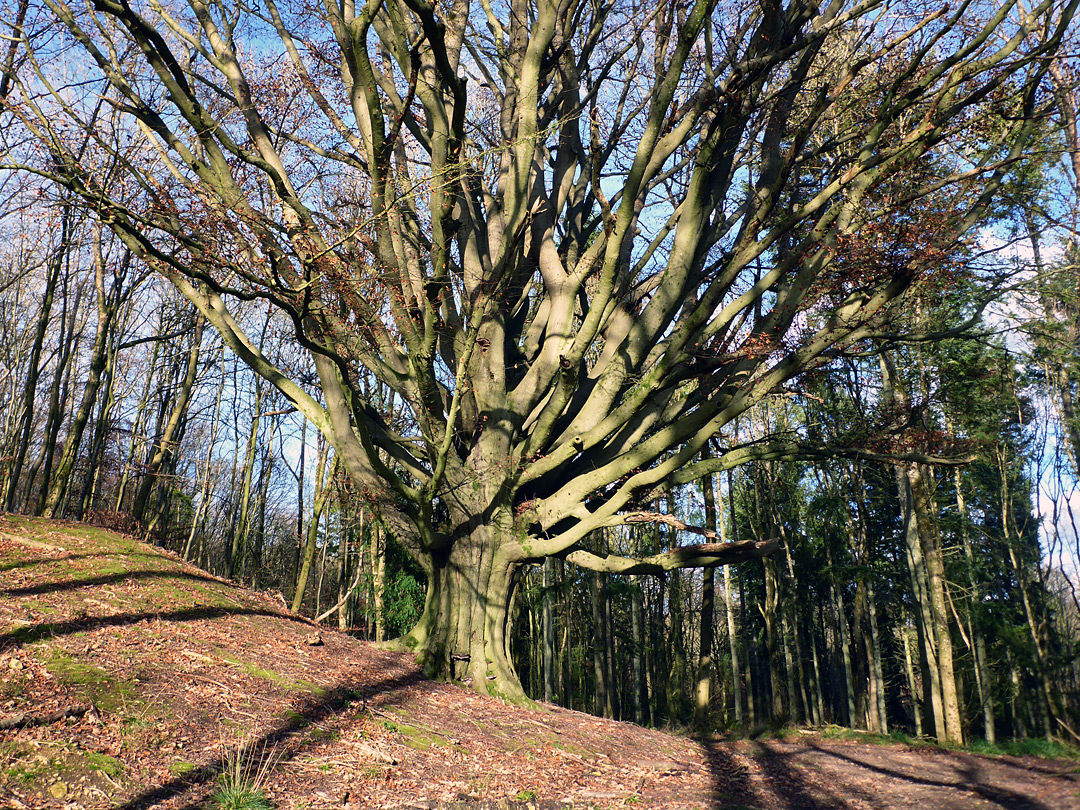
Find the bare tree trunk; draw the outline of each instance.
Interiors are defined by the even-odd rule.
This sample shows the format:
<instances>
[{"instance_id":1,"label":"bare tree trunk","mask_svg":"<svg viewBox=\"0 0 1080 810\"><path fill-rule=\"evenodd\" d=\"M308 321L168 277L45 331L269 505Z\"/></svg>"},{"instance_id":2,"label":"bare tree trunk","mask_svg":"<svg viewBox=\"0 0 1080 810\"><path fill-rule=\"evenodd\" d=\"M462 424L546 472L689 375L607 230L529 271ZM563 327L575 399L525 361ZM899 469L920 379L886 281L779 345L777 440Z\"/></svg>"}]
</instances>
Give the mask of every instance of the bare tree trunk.
<instances>
[{"instance_id":1,"label":"bare tree trunk","mask_svg":"<svg viewBox=\"0 0 1080 810\"><path fill-rule=\"evenodd\" d=\"M960 534L964 552L970 590L969 611L974 650L974 673L984 720L984 734L986 741L992 745L996 742L996 730L992 675L987 659L986 647L981 618L978 614L982 600L982 587L975 571L975 559L968 531L968 514L963 492L961 472L958 467L954 472L954 482L958 515L960 519Z\"/></svg>"},{"instance_id":2,"label":"bare tree trunk","mask_svg":"<svg viewBox=\"0 0 1080 810\"><path fill-rule=\"evenodd\" d=\"M735 722L740 725L744 722L743 693L738 648L738 637L736 629L735 614L730 565L724 565L724 590L732 674ZM737 542L737 530L735 519L734 493L731 469L727 473L727 488L732 540ZM719 520L719 528L722 533L725 528L724 520ZM722 542L727 540L722 534Z\"/></svg>"},{"instance_id":3,"label":"bare tree trunk","mask_svg":"<svg viewBox=\"0 0 1080 810\"><path fill-rule=\"evenodd\" d=\"M646 689L646 669L643 659L643 652L645 644L643 626L643 609L640 577L634 574L631 578L631 628L633 643L632 657L635 722L639 725L643 725L647 722L648 706L648 701ZM639 554L639 549L635 548L635 554ZM635 533L635 538L639 536Z\"/></svg>"},{"instance_id":4,"label":"bare tree trunk","mask_svg":"<svg viewBox=\"0 0 1080 810\"><path fill-rule=\"evenodd\" d=\"M253 471L260 424L263 395L262 379L256 379L255 396L253 404L254 413L250 426L244 460L239 500L239 513L231 544L226 547L225 577L231 579L240 569L243 563L243 556L247 538L251 500L251 494Z\"/></svg>"},{"instance_id":5,"label":"bare tree trunk","mask_svg":"<svg viewBox=\"0 0 1080 810\"><path fill-rule=\"evenodd\" d=\"M337 621L338 629L344 631L348 626L348 612L347 605L349 597L349 538L350 532L349 527L343 524L340 533L338 570L337 583L337 592L338 602L342 605L337 614ZM363 510L361 506L361 523L363 522Z\"/></svg>"},{"instance_id":6,"label":"bare tree trunk","mask_svg":"<svg viewBox=\"0 0 1080 810\"><path fill-rule=\"evenodd\" d=\"M85 427L94 407L108 356L108 347L116 313L123 295L123 283L131 258L130 252L126 251L119 267L114 274L113 286L107 293L105 289L105 261L101 246L101 231L99 226L94 235L94 253L95 287L98 316L88 373L81 402L69 428L65 445L52 483L43 504L42 513L47 518L56 517L68 489Z\"/></svg>"},{"instance_id":7,"label":"bare tree trunk","mask_svg":"<svg viewBox=\"0 0 1080 810\"><path fill-rule=\"evenodd\" d=\"M304 543L304 487L307 421L305 419L301 425L301 439L297 473L297 515L295 544L293 552L293 561L292 576L294 601L296 593L299 589L299 580L301 564L301 550Z\"/></svg>"},{"instance_id":8,"label":"bare tree trunk","mask_svg":"<svg viewBox=\"0 0 1080 810\"><path fill-rule=\"evenodd\" d=\"M155 451L151 457L146 471L138 489L132 509L132 517L137 521L143 521L150 494L160 471L172 455L175 440L188 407L199 369L199 358L205 319L200 313L195 315L191 347L184 377L176 400Z\"/></svg>"},{"instance_id":9,"label":"bare tree trunk","mask_svg":"<svg viewBox=\"0 0 1080 810\"><path fill-rule=\"evenodd\" d=\"M603 588L602 574L593 573L590 579L590 592L592 612L592 631L593 665L595 682L594 703L594 713L599 716L611 717L611 705L608 695L607 670L604 660L604 654L606 646L604 639L604 616L601 603Z\"/></svg>"},{"instance_id":10,"label":"bare tree trunk","mask_svg":"<svg viewBox=\"0 0 1080 810\"><path fill-rule=\"evenodd\" d=\"M372 542L372 567L373 573L372 580L375 635L376 641L384 641L388 636L385 619L386 565L386 536L380 523L372 520L370 531Z\"/></svg>"},{"instance_id":11,"label":"bare tree trunk","mask_svg":"<svg viewBox=\"0 0 1080 810\"><path fill-rule=\"evenodd\" d=\"M68 326L64 326L65 317L61 316L60 347L53 382L50 389L49 406L45 429L42 450L28 478L26 509L30 512L31 494L30 490L39 469L42 475L38 495L33 508L34 514L39 515L43 513L52 478L52 468L67 405L73 359L79 342L76 330L76 324L82 296L82 286L77 284L74 298L69 307L68 280L64 280L64 309Z\"/></svg>"},{"instance_id":12,"label":"bare tree trunk","mask_svg":"<svg viewBox=\"0 0 1080 810\"><path fill-rule=\"evenodd\" d=\"M904 473L911 487L913 512L920 543L924 554L934 637L936 642L945 736L938 740L960 746L963 742L963 736L958 693L953 663L953 652L944 591L944 565L940 536L933 513L933 508L927 479L928 471L923 465L909 463L904 465Z\"/></svg>"},{"instance_id":13,"label":"bare tree trunk","mask_svg":"<svg viewBox=\"0 0 1080 810\"><path fill-rule=\"evenodd\" d=\"M542 584L543 589L542 606L542 649L543 687L544 701L552 702L555 695L555 637L553 600L554 578L554 558L547 558L543 563Z\"/></svg>"},{"instance_id":14,"label":"bare tree trunk","mask_svg":"<svg viewBox=\"0 0 1080 810\"><path fill-rule=\"evenodd\" d=\"M702 582L698 664L694 703L694 725L700 730L704 730L708 727L713 667L714 619L714 589L715 567L708 567L702 570ZM705 513L705 528L715 532L719 528L713 477L708 475L701 479Z\"/></svg>"},{"instance_id":15,"label":"bare tree trunk","mask_svg":"<svg viewBox=\"0 0 1080 810\"><path fill-rule=\"evenodd\" d=\"M315 490L311 516L308 522L301 569L298 575L291 606L292 613L300 613L311 570L318 544L318 533L320 521L328 494L332 491L332 487L324 484L326 461L329 445L325 441L321 441L316 464L316 473ZM335 454L328 480L332 481L336 471L338 457Z\"/></svg>"},{"instance_id":16,"label":"bare tree trunk","mask_svg":"<svg viewBox=\"0 0 1080 810\"><path fill-rule=\"evenodd\" d=\"M41 371L41 359L60 274L65 262L73 227L72 222L73 208L65 207L61 215L61 226L58 246L51 256L47 268L41 307L37 317L37 324L27 366L26 377L23 388L22 412L19 418L19 433L14 450L14 457L10 470L4 500L4 509L9 512L15 511L18 490L22 475L22 470L32 437L37 387Z\"/></svg>"},{"instance_id":17,"label":"bare tree trunk","mask_svg":"<svg viewBox=\"0 0 1080 810\"><path fill-rule=\"evenodd\" d=\"M182 553L183 558L190 561L195 538L202 532L205 520L209 510L209 501L211 494L211 476L212 462L220 421L222 397L225 385L225 376L223 372L215 397L214 412L207 444L207 448L200 481L199 500L186 543Z\"/></svg>"},{"instance_id":18,"label":"bare tree trunk","mask_svg":"<svg viewBox=\"0 0 1080 810\"><path fill-rule=\"evenodd\" d=\"M923 735L922 720L922 714L919 699L919 690L916 682L910 648L909 635L905 622L900 628L905 656L905 669L911 698L913 718L917 737Z\"/></svg>"},{"instance_id":19,"label":"bare tree trunk","mask_svg":"<svg viewBox=\"0 0 1080 810\"><path fill-rule=\"evenodd\" d=\"M867 584L868 605L873 659L871 670L872 686L871 690L876 699L878 721L879 725L877 730L883 734L888 734L888 722L886 709L885 682L883 672L882 655L878 625L875 593L872 579L868 579Z\"/></svg>"}]
</instances>

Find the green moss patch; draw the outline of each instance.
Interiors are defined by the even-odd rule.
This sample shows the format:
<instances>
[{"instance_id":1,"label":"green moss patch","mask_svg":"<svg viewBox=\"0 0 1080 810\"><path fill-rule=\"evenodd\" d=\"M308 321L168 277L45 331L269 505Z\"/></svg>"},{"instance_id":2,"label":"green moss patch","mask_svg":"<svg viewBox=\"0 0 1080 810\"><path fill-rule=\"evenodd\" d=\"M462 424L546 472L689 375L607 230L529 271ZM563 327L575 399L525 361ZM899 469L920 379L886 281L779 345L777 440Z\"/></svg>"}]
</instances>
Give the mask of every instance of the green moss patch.
<instances>
[{"instance_id":1,"label":"green moss patch","mask_svg":"<svg viewBox=\"0 0 1080 810\"><path fill-rule=\"evenodd\" d=\"M196 764L182 760L180 760L169 764L169 772L173 775L179 777L183 776L193 771L197 768Z\"/></svg>"},{"instance_id":2,"label":"green moss patch","mask_svg":"<svg viewBox=\"0 0 1080 810\"><path fill-rule=\"evenodd\" d=\"M218 649L218 655L226 662L240 669L250 676L265 680L287 690L306 692L319 696L326 692L325 688L306 680L294 680L271 669L260 667L256 665L228 655Z\"/></svg>"},{"instance_id":3,"label":"green moss patch","mask_svg":"<svg viewBox=\"0 0 1080 810\"><path fill-rule=\"evenodd\" d=\"M91 701L100 710L111 713L125 713L133 707L141 704L134 686L131 682L120 679L100 668L80 662L60 651L53 650L50 660L46 662L47 670L75 692Z\"/></svg>"},{"instance_id":4,"label":"green moss patch","mask_svg":"<svg viewBox=\"0 0 1080 810\"><path fill-rule=\"evenodd\" d=\"M13 742L0 745L0 782L5 782L42 798L78 802L91 798L100 799L101 795L112 796L118 793L117 779L123 776L124 766L119 760L96 751L82 749L71 743L38 742L34 746Z\"/></svg>"}]
</instances>

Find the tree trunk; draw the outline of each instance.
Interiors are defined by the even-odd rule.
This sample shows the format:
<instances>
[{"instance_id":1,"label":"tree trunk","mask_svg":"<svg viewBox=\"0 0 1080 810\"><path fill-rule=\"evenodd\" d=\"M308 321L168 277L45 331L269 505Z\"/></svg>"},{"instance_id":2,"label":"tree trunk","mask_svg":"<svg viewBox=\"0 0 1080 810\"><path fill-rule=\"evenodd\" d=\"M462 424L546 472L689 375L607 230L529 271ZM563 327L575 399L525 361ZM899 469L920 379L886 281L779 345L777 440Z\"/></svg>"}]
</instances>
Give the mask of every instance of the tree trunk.
<instances>
[{"instance_id":1,"label":"tree trunk","mask_svg":"<svg viewBox=\"0 0 1080 810\"><path fill-rule=\"evenodd\" d=\"M715 567L708 567L702 570L702 581L698 664L694 704L694 719L696 727L703 731L708 727L713 665L712 651L714 640L714 589ZM713 480L710 474L701 479L705 516L705 528L717 532L718 520Z\"/></svg>"},{"instance_id":2,"label":"tree trunk","mask_svg":"<svg viewBox=\"0 0 1080 810\"><path fill-rule=\"evenodd\" d=\"M953 663L953 652L944 591L944 566L940 534L937 528L929 489L928 470L924 465L907 463L903 470L911 488L913 513L925 564L934 639L936 643L942 708L944 715L944 738L939 737L939 741L960 746L963 742L963 736L958 693Z\"/></svg>"},{"instance_id":3,"label":"tree trunk","mask_svg":"<svg viewBox=\"0 0 1080 810\"><path fill-rule=\"evenodd\" d=\"M174 443L187 409L198 373L200 352L205 319L201 314L196 314L192 338L192 343L185 372L178 395L161 436L157 449L151 457L147 469L138 489L132 509L132 517L140 522L144 519L149 497L159 471L172 455Z\"/></svg>"},{"instance_id":4,"label":"tree trunk","mask_svg":"<svg viewBox=\"0 0 1080 810\"><path fill-rule=\"evenodd\" d=\"M553 597L554 583L554 558L549 558L544 561L542 576L543 595L542 600L542 656L543 698L545 702L553 702L556 693L555 686L555 635Z\"/></svg>"},{"instance_id":5,"label":"tree trunk","mask_svg":"<svg viewBox=\"0 0 1080 810\"><path fill-rule=\"evenodd\" d=\"M321 445L316 464L316 475L315 492L312 507L312 514L308 522L302 563L292 601L291 609L294 614L300 612L318 545L318 532L320 521L328 495L332 490L324 478L326 474L326 460L329 444L320 441ZM335 454L328 480L332 480L336 472L338 458Z\"/></svg>"},{"instance_id":6,"label":"tree trunk","mask_svg":"<svg viewBox=\"0 0 1080 810\"><path fill-rule=\"evenodd\" d=\"M247 537L250 510L253 470L260 423L263 394L262 379L256 379L255 396L253 404L254 415L251 421L243 466L241 489L239 499L239 512L236 526L231 542L226 547L225 578L231 579L243 563L243 552Z\"/></svg>"},{"instance_id":7,"label":"tree trunk","mask_svg":"<svg viewBox=\"0 0 1080 810\"><path fill-rule=\"evenodd\" d=\"M916 682L910 648L909 635L905 622L900 628L905 656L905 670L907 677L912 706L913 719L916 736L922 736L923 732L922 721L922 714L919 701L919 691Z\"/></svg>"},{"instance_id":8,"label":"tree trunk","mask_svg":"<svg viewBox=\"0 0 1080 810\"><path fill-rule=\"evenodd\" d=\"M214 448L215 449L221 414L221 401L225 385L225 377L223 373L215 395L214 413L207 443L205 459L203 465L199 494L199 501L182 555L185 560L191 561L195 538L201 534L205 520L209 510L209 502L211 494L211 472Z\"/></svg>"},{"instance_id":9,"label":"tree trunk","mask_svg":"<svg viewBox=\"0 0 1080 810\"><path fill-rule=\"evenodd\" d=\"M385 641L387 637L385 610L386 572L386 536L378 522L372 521L369 529L371 540L372 589L374 616L375 640L379 642Z\"/></svg>"},{"instance_id":10,"label":"tree trunk","mask_svg":"<svg viewBox=\"0 0 1080 810\"><path fill-rule=\"evenodd\" d=\"M601 574L594 573L590 578L590 592L592 612L592 652L595 683L594 702L594 714L605 717L611 717L611 706L608 693L607 670L604 659L605 648L604 635L604 615L601 603L603 596L603 582Z\"/></svg>"},{"instance_id":11,"label":"tree trunk","mask_svg":"<svg viewBox=\"0 0 1080 810\"><path fill-rule=\"evenodd\" d=\"M960 534L965 556L969 586L971 591L969 612L974 651L974 673L984 720L984 735L987 742L992 745L996 742L996 730L992 675L987 659L983 622L980 614L982 599L982 587L975 571L975 559L968 531L968 513L963 493L961 472L958 467L954 472L954 482L958 515L960 520Z\"/></svg>"},{"instance_id":12,"label":"tree trunk","mask_svg":"<svg viewBox=\"0 0 1080 810\"><path fill-rule=\"evenodd\" d=\"M4 502L4 510L10 512L15 510L18 488L21 480L22 470L32 437L37 385L41 371L41 358L60 273L68 251L72 228L73 207L65 206L62 213L59 244L50 258L46 275L41 307L39 311L23 389L23 406L19 421L19 435L14 450L14 458L10 468Z\"/></svg>"},{"instance_id":13,"label":"tree trunk","mask_svg":"<svg viewBox=\"0 0 1080 810\"><path fill-rule=\"evenodd\" d=\"M738 650L738 639L736 627L730 565L724 565L724 591L732 674L735 722L740 725L744 722L743 699L743 692ZM737 541L737 530L735 519L734 491L731 470L727 471L727 488L732 540ZM720 532L724 531L725 523L722 519L719 523ZM722 536L722 541L726 539Z\"/></svg>"},{"instance_id":14,"label":"tree trunk","mask_svg":"<svg viewBox=\"0 0 1080 810\"><path fill-rule=\"evenodd\" d=\"M632 654L634 703L635 721L638 725L643 725L647 722L648 702L646 687L646 669L643 659L644 645L643 610L640 577L635 575L631 577L631 628L633 643Z\"/></svg>"},{"instance_id":15,"label":"tree trunk","mask_svg":"<svg viewBox=\"0 0 1080 810\"><path fill-rule=\"evenodd\" d=\"M105 288L105 262L101 247L101 233L100 228L95 233L94 250L95 286L98 318L92 347L87 380L79 407L72 421L61 457L52 483L43 504L42 513L45 517L52 518L56 517L68 489L85 427L93 410L108 357L108 346L114 320L122 293L122 285L131 253L126 252L120 268L114 275L114 286L107 294Z\"/></svg>"},{"instance_id":16,"label":"tree trunk","mask_svg":"<svg viewBox=\"0 0 1080 810\"><path fill-rule=\"evenodd\" d=\"M44 511L48 494L51 486L52 468L67 405L73 359L79 342L79 336L76 332L76 322L82 298L82 286L78 285L69 311L68 281L64 281L64 311L67 316L67 327L62 316L59 339L61 346L57 359L53 383L50 389L49 406L42 451L28 479L28 483L33 483L39 466L42 476L38 496L33 509L35 515L41 515ZM30 504L30 486L27 491L27 512Z\"/></svg>"},{"instance_id":17,"label":"tree trunk","mask_svg":"<svg viewBox=\"0 0 1080 810\"><path fill-rule=\"evenodd\" d=\"M349 536L350 528L345 522L341 520L337 585L337 594L338 602L342 605L337 614L337 621L338 629L342 631L346 630L348 625L349 569ZM361 523L363 520L363 512L361 506Z\"/></svg>"},{"instance_id":18,"label":"tree trunk","mask_svg":"<svg viewBox=\"0 0 1080 810\"><path fill-rule=\"evenodd\" d=\"M509 531L512 518L507 514L496 514L492 522L471 527L455 540L447 552L436 556L426 571L428 582L423 612L416 626L392 645L414 652L423 669L431 676L449 677L514 702L528 702L509 659L507 625L511 598L518 581L519 567L501 551L499 539Z\"/></svg>"},{"instance_id":19,"label":"tree trunk","mask_svg":"<svg viewBox=\"0 0 1080 810\"><path fill-rule=\"evenodd\" d=\"M872 579L868 579L867 584L868 594L868 608L870 627L871 650L873 655L871 670L871 691L876 700L878 723L877 731L882 734L888 734L888 724L885 695L885 682L883 672L882 652L881 648L877 617L876 598Z\"/></svg>"}]
</instances>

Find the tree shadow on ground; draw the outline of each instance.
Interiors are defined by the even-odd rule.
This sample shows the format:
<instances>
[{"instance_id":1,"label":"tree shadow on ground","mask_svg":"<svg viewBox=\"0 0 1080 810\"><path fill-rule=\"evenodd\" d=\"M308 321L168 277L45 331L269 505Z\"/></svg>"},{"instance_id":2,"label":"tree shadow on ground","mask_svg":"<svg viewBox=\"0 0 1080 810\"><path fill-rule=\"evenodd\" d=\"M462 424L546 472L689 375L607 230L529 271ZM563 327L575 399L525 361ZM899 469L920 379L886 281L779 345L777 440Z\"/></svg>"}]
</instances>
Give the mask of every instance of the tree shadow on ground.
<instances>
[{"instance_id":1,"label":"tree shadow on ground","mask_svg":"<svg viewBox=\"0 0 1080 810\"><path fill-rule=\"evenodd\" d=\"M718 746L707 747L707 759L713 782L712 792L713 806L726 810L775 806L789 810L841 810L855 806L890 806L888 802L882 803L882 791L869 792L864 785L875 779L887 778L902 783L896 787L897 796L904 792L904 783L913 789L922 788L926 798L920 803L929 808L958 790L974 794L983 801L974 800L972 804L1008 810L1054 810L1038 799L990 782L974 757L958 757L946 751L934 755L946 760L956 773L955 780L911 773L904 770L873 763L809 741L797 744L772 745L765 741L757 741L758 750L750 754L764 776L767 789L756 790L745 765L740 763L736 755ZM819 771L808 761L799 761L812 751L817 758L826 757L845 763L851 768L850 776Z\"/></svg>"},{"instance_id":2,"label":"tree shadow on ground","mask_svg":"<svg viewBox=\"0 0 1080 810\"><path fill-rule=\"evenodd\" d=\"M825 749L811 742L808 747L830 757L847 762L876 774L901 780L913 784L949 790L964 789L975 793L995 806L1012 810L1055 810L1035 798L998 785L990 784L979 770L977 756L943 751L934 756L940 760L950 760L958 779L953 781L916 776L900 770L866 762L832 749ZM1017 767L1012 763L1006 763L1011 767Z\"/></svg>"},{"instance_id":3,"label":"tree shadow on ground","mask_svg":"<svg viewBox=\"0 0 1080 810\"><path fill-rule=\"evenodd\" d=\"M316 695L309 695L299 704L290 709L287 720L267 731L244 746L238 756L247 757L248 768L256 772L268 759L275 767L294 758L304 750L302 745L290 752L279 752L278 747L284 745L290 737L308 727L345 712L353 703L366 701L375 696L400 691L426 678L417 670L391 677L375 685L343 683ZM219 757L161 785L147 790L117 806L117 810L144 810L188 792L195 792L196 796L179 810L195 810L204 806L203 789L211 785L230 765L230 753L224 750Z\"/></svg>"},{"instance_id":4,"label":"tree shadow on ground","mask_svg":"<svg viewBox=\"0 0 1080 810\"><path fill-rule=\"evenodd\" d=\"M111 552L69 553L54 557L36 557L8 563L0 564L0 572L12 571L50 563L65 563L71 561L92 558L106 558L115 559L118 555L112 551ZM160 561L162 556L143 552L123 552L125 558L139 557Z\"/></svg>"},{"instance_id":5,"label":"tree shadow on ground","mask_svg":"<svg viewBox=\"0 0 1080 810\"><path fill-rule=\"evenodd\" d=\"M195 607L186 609L170 611L150 611L86 617L51 623L45 623L18 628L0 635L0 652L13 645L32 643L41 639L62 636L103 627L127 626L145 620L178 621L192 621L212 619L228 616L270 616L310 626L315 626L307 619L280 611L261 608L229 607Z\"/></svg>"},{"instance_id":6,"label":"tree shadow on ground","mask_svg":"<svg viewBox=\"0 0 1080 810\"><path fill-rule=\"evenodd\" d=\"M211 576L187 571L178 571L165 569L155 570L144 570L139 570L52 582L47 582L23 587L0 589L0 594L9 597L38 595L82 588L87 588L143 579L166 578L187 579L222 584L221 581Z\"/></svg>"}]
</instances>

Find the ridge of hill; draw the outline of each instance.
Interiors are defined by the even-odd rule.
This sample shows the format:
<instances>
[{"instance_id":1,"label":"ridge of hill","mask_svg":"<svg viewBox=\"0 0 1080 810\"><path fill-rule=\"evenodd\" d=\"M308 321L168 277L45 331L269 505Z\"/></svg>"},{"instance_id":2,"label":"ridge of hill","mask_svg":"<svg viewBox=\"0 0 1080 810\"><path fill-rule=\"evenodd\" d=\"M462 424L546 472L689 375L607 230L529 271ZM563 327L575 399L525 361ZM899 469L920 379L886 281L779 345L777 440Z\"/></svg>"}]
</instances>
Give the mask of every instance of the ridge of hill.
<instances>
[{"instance_id":1,"label":"ridge of hill","mask_svg":"<svg viewBox=\"0 0 1080 810\"><path fill-rule=\"evenodd\" d=\"M408 655L388 652L296 616L270 597L217 578L160 549L108 531L78 524L0 516L0 808L194 808L206 806L220 775L238 755L244 765L264 766L266 795L277 808L533 808L608 807L887 808L916 805L961 807L1014 807L1029 810L1080 808L1080 778L1073 763L827 741L811 735L799 740L709 743L556 708L526 709L423 677Z\"/></svg>"}]
</instances>

